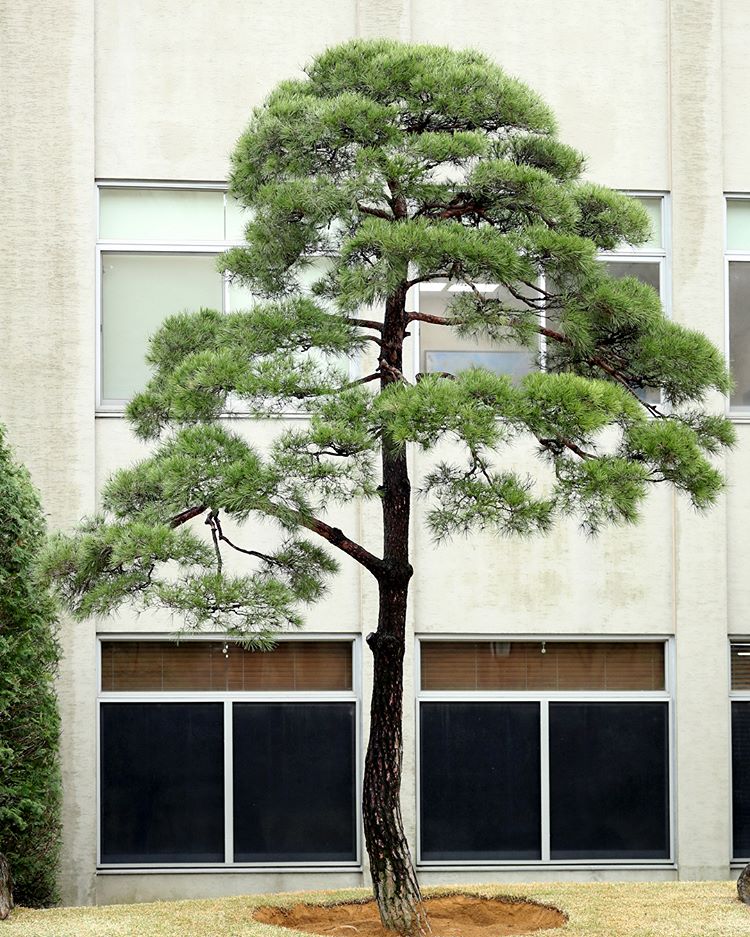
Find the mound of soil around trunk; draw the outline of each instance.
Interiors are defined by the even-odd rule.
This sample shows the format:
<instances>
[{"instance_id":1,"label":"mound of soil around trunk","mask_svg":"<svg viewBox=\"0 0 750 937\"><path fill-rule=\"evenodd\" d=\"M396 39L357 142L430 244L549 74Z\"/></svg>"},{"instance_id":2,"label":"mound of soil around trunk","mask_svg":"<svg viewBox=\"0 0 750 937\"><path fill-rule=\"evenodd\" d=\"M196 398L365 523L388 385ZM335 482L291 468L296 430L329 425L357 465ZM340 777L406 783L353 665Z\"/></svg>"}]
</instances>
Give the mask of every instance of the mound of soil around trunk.
<instances>
[{"instance_id":1,"label":"mound of soil around trunk","mask_svg":"<svg viewBox=\"0 0 750 937\"><path fill-rule=\"evenodd\" d=\"M425 899L425 905L434 937L501 937L527 934L538 930L559 927L566 923L566 916L555 908L519 898L485 898L468 895L452 895ZM378 912L374 901L333 905L298 904L291 907L262 907L255 912L254 918L261 922L330 937L393 937L393 932L385 930L380 923Z\"/></svg>"}]
</instances>

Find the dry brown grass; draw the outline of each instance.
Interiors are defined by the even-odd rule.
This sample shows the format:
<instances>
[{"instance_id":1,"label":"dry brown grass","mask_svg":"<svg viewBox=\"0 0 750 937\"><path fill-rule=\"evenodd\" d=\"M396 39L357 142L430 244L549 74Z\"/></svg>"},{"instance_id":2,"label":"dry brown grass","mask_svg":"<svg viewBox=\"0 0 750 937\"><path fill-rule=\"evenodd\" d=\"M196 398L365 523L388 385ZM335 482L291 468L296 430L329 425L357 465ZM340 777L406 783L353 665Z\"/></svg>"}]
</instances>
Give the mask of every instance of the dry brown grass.
<instances>
[{"instance_id":1,"label":"dry brown grass","mask_svg":"<svg viewBox=\"0 0 750 937\"><path fill-rule=\"evenodd\" d=\"M509 894L533 898L564 910L570 918L563 928L535 932L536 937L716 937L750 937L750 908L737 901L734 882L634 883L623 884L587 883L473 886L429 890L430 895L458 891L486 895ZM253 909L262 904L284 905L307 901L318 904L361 899L367 894L363 889L331 892L302 893L128 905L40 910L17 909L8 921L0 923L0 937L289 937L293 932L252 920Z\"/></svg>"}]
</instances>

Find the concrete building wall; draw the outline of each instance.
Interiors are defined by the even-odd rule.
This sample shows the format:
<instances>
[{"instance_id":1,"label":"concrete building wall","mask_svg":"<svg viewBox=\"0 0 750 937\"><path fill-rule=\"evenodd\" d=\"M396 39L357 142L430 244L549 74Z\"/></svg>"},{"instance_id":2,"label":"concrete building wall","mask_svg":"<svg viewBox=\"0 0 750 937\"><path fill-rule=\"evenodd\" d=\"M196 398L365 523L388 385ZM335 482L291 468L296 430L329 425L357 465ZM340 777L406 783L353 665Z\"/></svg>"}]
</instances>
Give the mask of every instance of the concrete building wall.
<instances>
[{"instance_id":1,"label":"concrete building wall","mask_svg":"<svg viewBox=\"0 0 750 937\"><path fill-rule=\"evenodd\" d=\"M219 181L227 177L229 153L254 107L281 78L298 75L303 64L326 46L360 34L481 49L540 92L558 114L562 139L587 153L589 177L614 187L671 194L672 315L724 345L723 191L750 191L750 138L739 88L746 86L750 17L742 0L625 0L621 3L469 0L313 0L309 3L222 0L209 6L150 0L77 0L64 6L44 0L33 7L5 7L1 32L10 54L0 56L2 87L15 89L0 102L6 148L0 148L5 247L1 255L3 365L0 369L1 416L40 488L53 526L66 526L91 509L107 475L146 452L119 417L94 418L95 180ZM748 426L739 425L740 442L725 464L730 477L726 497L703 518L665 488L652 492L640 526L606 531L593 541L567 523L545 539L514 541L481 536L435 548L416 510L413 536L414 576L406 667L404 819L413 841L416 823L413 637L432 634L676 636L676 835L678 868L599 871L534 870L533 877L720 877L729 873L729 789L727 633L746 634L750 594L745 573L749 502L743 482L750 463ZM172 632L171 618L122 612L108 621L64 627L65 660L59 685L64 722L65 838L63 885L66 902L101 902L359 884L364 873L95 874L96 833L95 633ZM346 559L328 597L309 614L309 630L367 635L376 619L377 599L369 577ZM376 505L342 511L335 521L361 538L378 525ZM239 421L237 426L262 446L281 424ZM366 738L371 662L364 653L363 733ZM429 882L477 879L477 872L426 873ZM529 878L532 873L483 871L480 877ZM532 452L517 451L518 465L536 470ZM423 473L428 459L414 455L414 477Z\"/></svg>"}]
</instances>

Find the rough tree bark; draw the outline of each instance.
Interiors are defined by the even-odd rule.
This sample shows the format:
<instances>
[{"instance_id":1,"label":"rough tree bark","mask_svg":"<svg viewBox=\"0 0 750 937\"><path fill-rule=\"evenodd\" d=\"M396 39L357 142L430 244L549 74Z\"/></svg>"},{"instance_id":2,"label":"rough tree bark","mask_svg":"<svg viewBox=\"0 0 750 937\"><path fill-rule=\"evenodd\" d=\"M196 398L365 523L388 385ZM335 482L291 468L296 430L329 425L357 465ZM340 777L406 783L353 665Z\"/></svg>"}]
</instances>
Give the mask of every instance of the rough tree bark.
<instances>
[{"instance_id":1,"label":"rough tree bark","mask_svg":"<svg viewBox=\"0 0 750 937\"><path fill-rule=\"evenodd\" d=\"M409 582L413 572L409 559L409 538L411 490L405 451L382 439L382 503L384 539L382 568L377 576L379 589L379 611L377 631L369 635L367 641L374 658L374 681L371 706L371 720L363 787L363 822L375 897L383 925L403 935L426 934L430 931L416 874L403 828L400 801L403 747L402 726L403 664ZM381 352L381 388L400 378L402 369L402 348L407 321L405 307L407 286L406 282L386 303Z\"/></svg>"},{"instance_id":2,"label":"rough tree bark","mask_svg":"<svg viewBox=\"0 0 750 937\"><path fill-rule=\"evenodd\" d=\"M5 856L0 853L0 920L6 919L13 908L12 887L12 882L9 864Z\"/></svg>"},{"instance_id":3,"label":"rough tree bark","mask_svg":"<svg viewBox=\"0 0 750 937\"><path fill-rule=\"evenodd\" d=\"M737 889L740 900L746 904L750 904L750 865L746 865L740 874L737 881Z\"/></svg>"}]
</instances>

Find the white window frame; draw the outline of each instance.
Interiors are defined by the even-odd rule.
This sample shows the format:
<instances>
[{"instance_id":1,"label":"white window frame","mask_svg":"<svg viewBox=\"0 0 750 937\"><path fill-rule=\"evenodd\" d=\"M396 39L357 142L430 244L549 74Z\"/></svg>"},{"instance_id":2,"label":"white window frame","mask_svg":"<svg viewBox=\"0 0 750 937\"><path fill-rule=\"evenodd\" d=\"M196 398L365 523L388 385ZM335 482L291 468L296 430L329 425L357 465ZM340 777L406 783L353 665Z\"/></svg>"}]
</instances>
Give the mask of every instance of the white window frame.
<instances>
[{"instance_id":1,"label":"white window frame","mask_svg":"<svg viewBox=\"0 0 750 937\"><path fill-rule=\"evenodd\" d=\"M234 639L220 634L176 635L172 633L147 633L128 632L97 635L96 776L96 874L184 872L265 872L271 870L310 871L362 871L362 820L361 816L362 740L361 636L353 633L309 633L277 636L277 642L329 641L348 642L352 647L352 689L345 691L145 691L127 692L102 690L102 646L113 641L174 641L178 636L180 643L230 641ZM225 861L217 863L102 863L101 851L101 703L189 703L222 703L224 714L224 843ZM234 853L232 743L233 703L248 702L342 702L353 703L355 708L355 859L350 861L322 862L268 862L246 863L232 861Z\"/></svg>"},{"instance_id":2,"label":"white window frame","mask_svg":"<svg viewBox=\"0 0 750 937\"><path fill-rule=\"evenodd\" d=\"M662 191L634 190L624 190L623 194L636 198L660 199L661 247L647 246L623 246L613 251L599 251L599 258L607 262L659 263L659 289L662 306L666 317L671 319L672 311L671 266L671 203L669 193Z\"/></svg>"},{"instance_id":3,"label":"white window frame","mask_svg":"<svg viewBox=\"0 0 750 937\"><path fill-rule=\"evenodd\" d=\"M219 182L182 182L99 180L96 184L96 215L97 219L96 266L96 415L122 417L127 401L123 399L104 399L102 391L103 356L102 351L103 312L102 305L102 268L103 256L110 253L154 254L165 253L182 255L199 254L217 257L226 250L242 244L243 240L213 240L107 239L100 236L100 222L101 218L100 195L103 189L113 189L207 191L223 193L225 213L227 200L227 184ZM229 278L225 275L223 279L223 312L230 311Z\"/></svg>"},{"instance_id":4,"label":"white window frame","mask_svg":"<svg viewBox=\"0 0 750 937\"><path fill-rule=\"evenodd\" d=\"M600 251L598 257L605 262L654 263L659 264L659 292L665 316L671 319L672 311L671 268L671 205L669 193L664 191L627 190L622 193L637 198L658 199L660 203L661 247L648 246L644 247L625 246L613 251ZM408 295L409 309L420 312L420 294L441 292L447 294L468 290L463 284L446 281L429 281L412 287ZM410 326L413 337L413 357L412 364L414 375L420 371L422 356L420 322L415 320ZM477 284L479 292L494 293L499 284ZM546 348L545 336L540 336L540 355L543 371ZM539 316L540 324L544 324L545 314L541 310ZM540 277L538 281L543 288L545 277Z\"/></svg>"},{"instance_id":5,"label":"white window frame","mask_svg":"<svg viewBox=\"0 0 750 937\"><path fill-rule=\"evenodd\" d=\"M750 688L745 690L734 690L732 686L731 668L732 648L737 647L745 648L750 654L750 641L739 637L731 636L727 643L729 684L729 717L728 722L729 742L729 854L731 866L743 867L750 862L750 855L746 857L734 857L734 830L733 826L734 808L733 785L733 745L732 722L732 706L734 702L750 702Z\"/></svg>"},{"instance_id":6,"label":"white window frame","mask_svg":"<svg viewBox=\"0 0 750 937\"><path fill-rule=\"evenodd\" d=\"M228 199L228 188L226 182L182 182L118 180L108 179L96 181L96 223L97 237L95 255L95 293L96 311L95 354L96 358L95 397L95 416L123 418L128 400L104 398L102 392L103 361L102 344L103 322L102 287L102 256L111 253L152 254L166 253L180 255L199 254L217 257L228 249L245 245L244 239L201 240L109 239L100 237L100 195L102 190L113 189L207 191L223 192L225 213ZM222 313L231 312L230 275L223 274ZM277 415L283 418L307 419L308 413L303 407L285 408ZM252 413L239 402L226 415L234 418L253 417ZM358 362L350 357L349 364L349 376L353 380L359 377Z\"/></svg>"},{"instance_id":7,"label":"white window frame","mask_svg":"<svg viewBox=\"0 0 750 937\"><path fill-rule=\"evenodd\" d=\"M730 367L731 355L730 321L729 272L730 262L750 262L750 249L745 251L730 250L727 243L728 215L728 202L733 201L745 201L750 199L750 193L725 193L723 201L724 217L724 308L725 354L727 367ZM726 414L736 423L750 423L750 405L746 406L732 405L730 393L726 398Z\"/></svg>"},{"instance_id":8,"label":"white window frame","mask_svg":"<svg viewBox=\"0 0 750 937\"><path fill-rule=\"evenodd\" d=\"M659 635L583 635L443 634L421 633L416 637L414 684L417 689L415 702L416 748L416 858L418 868L423 871L465 871L489 869L561 869L599 870L608 869L655 869L676 868L675 831L676 761L675 753L674 704L675 663L673 637ZM540 707L540 762L541 814L540 846L541 858L537 860L423 860L421 856L421 729L420 708L422 702L538 702ZM550 858L549 763L549 702L588 702L629 703L650 701L666 703L668 708L669 822L669 857L657 860L594 860L590 859L562 860ZM421 643L436 641L536 643L587 642L655 642L664 644L665 676L665 690L657 691L478 691L473 690L449 691L423 690L421 684Z\"/></svg>"}]
</instances>

